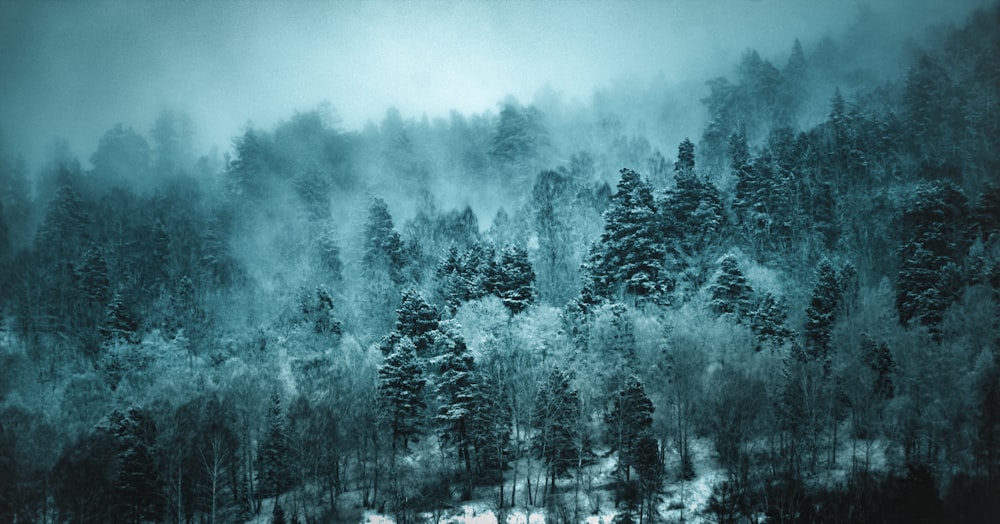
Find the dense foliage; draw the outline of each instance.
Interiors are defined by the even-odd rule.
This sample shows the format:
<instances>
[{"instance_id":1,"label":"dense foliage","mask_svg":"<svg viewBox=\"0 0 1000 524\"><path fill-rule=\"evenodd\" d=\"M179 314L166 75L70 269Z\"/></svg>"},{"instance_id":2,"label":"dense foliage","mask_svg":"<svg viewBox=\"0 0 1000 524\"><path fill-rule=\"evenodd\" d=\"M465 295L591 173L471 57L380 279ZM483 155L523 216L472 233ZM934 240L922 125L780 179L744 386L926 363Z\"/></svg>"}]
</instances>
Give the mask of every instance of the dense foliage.
<instances>
[{"instance_id":1,"label":"dense foliage","mask_svg":"<svg viewBox=\"0 0 1000 524\"><path fill-rule=\"evenodd\" d=\"M0 156L0 522L240 522L271 515L272 522L360 521L362 509L384 511L404 523L472 498L488 500L498 513L511 506L544 507L555 521L580 522L588 513L615 508L622 521L687 518L682 500L691 480L717 471L701 515L719 522L983 522L1000 512L1000 32L1000 7L992 7L906 51L907 73L894 77L837 67L854 59L850 42L793 43L783 68L749 50L732 77L709 80L703 101L708 123L679 144L673 170L649 137L604 105L574 106L555 100L524 106L510 98L494 113L408 121L395 110L361 132L342 131L332 114L319 110L296 114L271 129L245 128L224 157L196 152L189 121L182 113L164 112L147 135L120 124L104 134L86 169L60 141L35 173L9 150ZM822 99L818 119L806 110Z\"/></svg>"}]
</instances>

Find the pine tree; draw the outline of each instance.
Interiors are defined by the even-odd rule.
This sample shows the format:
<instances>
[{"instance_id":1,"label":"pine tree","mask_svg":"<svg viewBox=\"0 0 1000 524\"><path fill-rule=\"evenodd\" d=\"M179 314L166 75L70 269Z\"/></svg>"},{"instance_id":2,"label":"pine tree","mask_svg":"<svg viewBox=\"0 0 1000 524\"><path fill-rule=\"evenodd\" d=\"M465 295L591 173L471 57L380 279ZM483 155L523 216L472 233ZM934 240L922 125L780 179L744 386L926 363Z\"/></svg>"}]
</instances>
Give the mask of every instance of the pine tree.
<instances>
[{"instance_id":1,"label":"pine tree","mask_svg":"<svg viewBox=\"0 0 1000 524\"><path fill-rule=\"evenodd\" d=\"M435 275L437 283L436 295L448 314L454 316L462 302L466 299L468 293L462 277L463 272L461 255L456 245L452 244L449 248L445 256L441 258L435 270Z\"/></svg>"},{"instance_id":2,"label":"pine tree","mask_svg":"<svg viewBox=\"0 0 1000 524\"><path fill-rule=\"evenodd\" d=\"M535 291L533 285L535 275L525 250L515 246L508 246L503 249L497 270L498 276L493 292L501 299L512 315L516 315L528 307L535 300Z\"/></svg>"},{"instance_id":3,"label":"pine tree","mask_svg":"<svg viewBox=\"0 0 1000 524\"><path fill-rule=\"evenodd\" d=\"M420 293L414 288L409 288L403 291L401 304L397 311L397 319L394 329L394 334L389 334L389 339L382 344L383 353L388 353L394 340L405 337L409 339L420 357L428 356L434 346L435 337L439 324L439 315L436 309L426 301Z\"/></svg>"},{"instance_id":4,"label":"pine tree","mask_svg":"<svg viewBox=\"0 0 1000 524\"><path fill-rule=\"evenodd\" d=\"M605 415L605 424L611 450L618 453L618 469L623 475L626 482L630 481L630 470L642 467L640 444L643 439L651 436L653 405L646 393L643 385L635 375L629 375L620 388L612 395L611 404Z\"/></svg>"},{"instance_id":5,"label":"pine tree","mask_svg":"<svg viewBox=\"0 0 1000 524\"><path fill-rule=\"evenodd\" d=\"M116 510L126 523L135 524L150 520L155 520L161 518L162 502L159 496L160 480L157 473L155 452L156 438L156 426L152 419L139 407L132 407L124 411L116 410L110 415L107 430L114 436L116 447L116 465L115 489L118 505Z\"/></svg>"},{"instance_id":6,"label":"pine tree","mask_svg":"<svg viewBox=\"0 0 1000 524\"><path fill-rule=\"evenodd\" d=\"M131 309L125 305L121 296L116 294L106 309L105 320L101 330L102 335L107 339L120 339L130 343L138 343L138 338L137 332L139 323Z\"/></svg>"},{"instance_id":7,"label":"pine tree","mask_svg":"<svg viewBox=\"0 0 1000 524\"><path fill-rule=\"evenodd\" d=\"M813 292L806 313L807 320L804 330L807 354L814 359L822 360L826 366L829 362L829 348L833 324L836 320L842 297L841 286L837 276L837 272L830 261L824 258L817 267L814 278Z\"/></svg>"},{"instance_id":8,"label":"pine tree","mask_svg":"<svg viewBox=\"0 0 1000 524\"><path fill-rule=\"evenodd\" d=\"M948 183L934 183L920 187L913 200L903 213L902 224L904 242L899 249L900 267L897 284L896 306L901 324L905 325L912 322L928 327L934 336L938 336L937 330L945 311L958 296L960 288L958 277L960 264L968 248L971 235L968 220L968 206L965 197L957 187Z\"/></svg>"},{"instance_id":9,"label":"pine tree","mask_svg":"<svg viewBox=\"0 0 1000 524\"><path fill-rule=\"evenodd\" d=\"M663 269L665 251L651 189L638 173L629 169L621 169L622 177L607 209L604 214L605 226L599 243L592 248L588 265L594 291L602 297L610 298L620 292L635 296L637 301L644 299L659 301L665 300L665 294L673 289L675 282Z\"/></svg>"},{"instance_id":10,"label":"pine tree","mask_svg":"<svg viewBox=\"0 0 1000 524\"><path fill-rule=\"evenodd\" d=\"M400 448L406 449L410 441L415 442L423 430L423 410L427 407L423 397L426 381L412 341L404 335L393 347L378 370L378 383L379 403L390 425L393 450Z\"/></svg>"},{"instance_id":11,"label":"pine tree","mask_svg":"<svg viewBox=\"0 0 1000 524\"><path fill-rule=\"evenodd\" d=\"M404 244L398 232L394 229L392 217L384 200L374 197L369 207L367 220L365 224L365 242L363 254L363 262L368 270L382 270L387 272L391 281L396 285L402 285L405 281L404 269L405 265L405 249Z\"/></svg>"},{"instance_id":12,"label":"pine tree","mask_svg":"<svg viewBox=\"0 0 1000 524\"><path fill-rule=\"evenodd\" d=\"M268 413L268 428L259 449L259 477L260 493L262 497L274 497L278 496L292 487L293 481L284 415L281 406L281 398L278 392L274 391L271 395L271 403Z\"/></svg>"},{"instance_id":13,"label":"pine tree","mask_svg":"<svg viewBox=\"0 0 1000 524\"><path fill-rule=\"evenodd\" d=\"M787 308L772 294L767 292L758 303L756 308L751 315L751 329L754 333L758 343L755 349L759 352L765 344L770 344L774 347L779 347L795 337L793 330L787 326Z\"/></svg>"},{"instance_id":14,"label":"pine tree","mask_svg":"<svg viewBox=\"0 0 1000 524\"><path fill-rule=\"evenodd\" d=\"M720 265L720 272L711 288L711 300L710 307L717 314L731 314L739 322L752 313L752 302L753 290L740 270L735 255L727 254L722 259Z\"/></svg>"},{"instance_id":15,"label":"pine tree","mask_svg":"<svg viewBox=\"0 0 1000 524\"><path fill-rule=\"evenodd\" d=\"M446 341L447 349L438 352L442 355L439 369L440 375L436 387L439 404L436 420L442 443L454 447L457 451L458 458L464 465L467 473L471 473L473 466L472 454L473 418L478 410L482 401L474 371L474 363L473 358L461 336L449 321L441 324L441 334L438 338L439 342Z\"/></svg>"}]
</instances>

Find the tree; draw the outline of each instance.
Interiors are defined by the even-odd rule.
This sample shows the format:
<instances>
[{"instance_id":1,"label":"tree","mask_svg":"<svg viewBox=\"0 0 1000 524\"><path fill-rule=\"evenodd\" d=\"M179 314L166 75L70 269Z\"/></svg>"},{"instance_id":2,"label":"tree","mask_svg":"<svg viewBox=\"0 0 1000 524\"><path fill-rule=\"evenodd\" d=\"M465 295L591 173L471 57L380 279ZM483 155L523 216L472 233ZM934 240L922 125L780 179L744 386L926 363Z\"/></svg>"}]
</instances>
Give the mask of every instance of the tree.
<instances>
[{"instance_id":1,"label":"tree","mask_svg":"<svg viewBox=\"0 0 1000 524\"><path fill-rule=\"evenodd\" d=\"M435 388L439 404L435 420L437 424L442 444L456 448L458 460L464 465L466 477L470 482L470 489L474 462L472 456L474 432L473 420L482 402L478 386L478 380L475 375L473 358L461 336L448 321L441 326L442 333L438 338L440 344L445 340L448 348L443 351L435 352L442 354L439 370L440 375ZM471 497L471 489L466 495Z\"/></svg>"},{"instance_id":2,"label":"tree","mask_svg":"<svg viewBox=\"0 0 1000 524\"><path fill-rule=\"evenodd\" d=\"M535 300L535 291L533 285L535 274L533 270L526 251L516 246L506 246L502 251L497 268L497 280L492 292L501 299L512 315L516 315L528 307Z\"/></svg>"},{"instance_id":3,"label":"tree","mask_svg":"<svg viewBox=\"0 0 1000 524\"><path fill-rule=\"evenodd\" d=\"M404 335L393 346L378 371L378 389L380 406L385 411L390 427L393 453L400 447L407 449L409 441L416 442L418 437L423 433L423 410L427 407L423 397L426 381L412 341Z\"/></svg>"},{"instance_id":4,"label":"tree","mask_svg":"<svg viewBox=\"0 0 1000 524\"><path fill-rule=\"evenodd\" d=\"M635 375L629 375L619 389L613 393L609 407L605 415L605 424L611 450L618 453L618 462L617 471L622 474L625 482L629 482L631 469L643 468L641 442L652 435L652 414L655 409L652 402L646 394L644 386Z\"/></svg>"},{"instance_id":5,"label":"tree","mask_svg":"<svg viewBox=\"0 0 1000 524\"><path fill-rule=\"evenodd\" d=\"M578 462L579 447L576 440L581 436L576 434L581 408L578 391L571 385L572 375L563 371L557 366L552 369L539 386L534 403L532 422L537 432L532 445L548 468L546 480L554 487L556 478L562 475Z\"/></svg>"},{"instance_id":6,"label":"tree","mask_svg":"<svg viewBox=\"0 0 1000 524\"><path fill-rule=\"evenodd\" d=\"M155 459L156 427L154 421L141 409L134 406L124 411L116 410L109 416L106 430L115 438L116 460L115 490L117 497L117 512L125 522L133 524L160 518L162 510L162 504L159 494L160 484Z\"/></svg>"},{"instance_id":7,"label":"tree","mask_svg":"<svg viewBox=\"0 0 1000 524\"><path fill-rule=\"evenodd\" d=\"M258 472L259 484L259 492L261 497L277 497L292 487L294 480L292 474L285 422L285 418L281 406L281 397L276 389L271 395L267 419L268 426L258 451L259 468Z\"/></svg>"},{"instance_id":8,"label":"tree","mask_svg":"<svg viewBox=\"0 0 1000 524\"><path fill-rule=\"evenodd\" d=\"M719 273L714 284L710 287L711 295L710 307L717 314L731 314L739 322L751 315L753 309L752 302L753 290L738 267L735 255L727 254L721 260Z\"/></svg>"},{"instance_id":9,"label":"tree","mask_svg":"<svg viewBox=\"0 0 1000 524\"><path fill-rule=\"evenodd\" d=\"M813 359L821 360L828 365L830 358L829 352L832 327L837 318L842 296L841 287L837 277L837 273L829 259L824 258L819 264L815 272L812 294L806 312L807 319L804 331L807 352Z\"/></svg>"},{"instance_id":10,"label":"tree","mask_svg":"<svg viewBox=\"0 0 1000 524\"><path fill-rule=\"evenodd\" d=\"M91 156L91 162L95 169L90 178L99 182L101 187L96 188L99 194L113 187L139 183L147 176L152 162L151 150L146 139L137 133L130 127L124 127L118 123L114 128L107 131L99 141L97 149Z\"/></svg>"},{"instance_id":11,"label":"tree","mask_svg":"<svg viewBox=\"0 0 1000 524\"><path fill-rule=\"evenodd\" d=\"M896 306L901 324L906 325L912 322L928 327L935 336L945 311L958 296L960 291L959 268L969 244L968 209L966 198L958 188L949 183L933 183L920 186L902 216L902 228L903 242L899 249L900 267L897 283Z\"/></svg>"},{"instance_id":12,"label":"tree","mask_svg":"<svg viewBox=\"0 0 1000 524\"><path fill-rule=\"evenodd\" d=\"M620 181L608 207L604 214L605 226L599 242L591 250L588 268L595 292L606 298L611 298L621 292L634 296L636 300L645 299L656 301L665 299L664 295L674 288L674 279L663 271L665 251L660 233L651 189L638 173L630 169L622 169Z\"/></svg>"},{"instance_id":13,"label":"tree","mask_svg":"<svg viewBox=\"0 0 1000 524\"><path fill-rule=\"evenodd\" d=\"M311 325L314 333L324 335L341 335L341 322L336 319L333 299L330 293L323 285L316 286L314 293L307 293L299 299L299 309L305 322Z\"/></svg>"},{"instance_id":14,"label":"tree","mask_svg":"<svg viewBox=\"0 0 1000 524\"><path fill-rule=\"evenodd\" d=\"M440 318L436 308L429 304L415 288L409 288L403 291L401 304L397 311L397 319L393 331L381 339L380 346L383 354L389 354L402 338L407 338L413 346L419 357L427 357L434 348Z\"/></svg>"},{"instance_id":15,"label":"tree","mask_svg":"<svg viewBox=\"0 0 1000 524\"><path fill-rule=\"evenodd\" d=\"M750 326L757 338L758 344L755 349L760 352L763 345L768 343L778 348L794 337L794 331L787 326L787 307L771 293L766 293L762 299L758 302L756 308L751 314L751 321Z\"/></svg>"},{"instance_id":16,"label":"tree","mask_svg":"<svg viewBox=\"0 0 1000 524\"><path fill-rule=\"evenodd\" d=\"M386 271L392 283L398 286L404 283L405 277L403 272L405 265L405 256L404 245L399 234L394 228L392 219L385 201L379 198L374 198L369 205L368 216L365 226L365 242L363 254L363 261L367 269Z\"/></svg>"}]
</instances>

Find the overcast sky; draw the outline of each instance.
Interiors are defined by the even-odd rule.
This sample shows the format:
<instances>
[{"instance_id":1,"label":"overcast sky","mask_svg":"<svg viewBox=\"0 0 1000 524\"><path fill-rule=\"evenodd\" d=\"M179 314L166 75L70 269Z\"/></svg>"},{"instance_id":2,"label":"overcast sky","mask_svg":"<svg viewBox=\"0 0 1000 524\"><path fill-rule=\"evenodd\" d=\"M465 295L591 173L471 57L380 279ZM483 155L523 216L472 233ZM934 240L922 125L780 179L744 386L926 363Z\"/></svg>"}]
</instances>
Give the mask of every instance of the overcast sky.
<instances>
[{"instance_id":1,"label":"overcast sky","mask_svg":"<svg viewBox=\"0 0 1000 524\"><path fill-rule=\"evenodd\" d=\"M754 47L767 57L785 54L796 36L806 43L844 30L857 14L857 2L832 0L719 0L504 2L221 2L36 2L0 0L0 128L7 150L24 153L33 167L55 135L66 138L85 166L100 136L119 121L145 134L157 114L166 108L186 110L194 119L201 143L225 149L247 121L267 127L295 112L329 101L347 129L360 129L368 120L379 122L390 105L398 106L405 117L444 116L453 108L466 113L493 109L509 93L526 102L545 84L572 98L587 101L593 90L621 77L660 77L680 83L728 71L745 48ZM951 19L960 21L973 5L985 5L985 0L882 0L869 2L874 11L886 14L887 32L896 33Z\"/></svg>"}]
</instances>

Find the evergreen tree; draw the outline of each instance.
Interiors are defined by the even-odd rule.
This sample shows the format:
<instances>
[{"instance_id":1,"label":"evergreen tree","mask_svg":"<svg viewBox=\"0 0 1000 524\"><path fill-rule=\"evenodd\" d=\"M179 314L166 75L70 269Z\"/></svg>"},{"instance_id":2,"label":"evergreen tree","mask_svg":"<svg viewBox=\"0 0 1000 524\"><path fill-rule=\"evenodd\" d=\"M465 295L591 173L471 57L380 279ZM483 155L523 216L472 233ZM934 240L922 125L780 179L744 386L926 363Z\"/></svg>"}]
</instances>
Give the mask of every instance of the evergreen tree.
<instances>
[{"instance_id":1,"label":"evergreen tree","mask_svg":"<svg viewBox=\"0 0 1000 524\"><path fill-rule=\"evenodd\" d=\"M902 216L903 243L899 249L900 267L897 284L896 306L901 324L905 325L912 322L928 327L935 336L945 311L958 296L960 291L959 268L969 246L968 207L965 197L957 187L948 183L935 183L921 186Z\"/></svg>"},{"instance_id":2,"label":"evergreen tree","mask_svg":"<svg viewBox=\"0 0 1000 524\"><path fill-rule=\"evenodd\" d=\"M439 324L439 315L436 309L426 301L420 293L414 288L409 288L403 291L401 304L397 311L397 320L395 324L394 331L383 340L382 349L383 353L388 353L396 341L405 337L409 339L420 357L428 356L434 346L435 338Z\"/></svg>"},{"instance_id":3,"label":"evergreen tree","mask_svg":"<svg viewBox=\"0 0 1000 524\"><path fill-rule=\"evenodd\" d=\"M463 271L461 255L456 245L452 244L443 258L439 261L435 271L437 283L436 293L438 298L448 313L453 316L468 294L462 275Z\"/></svg>"},{"instance_id":4,"label":"evergreen tree","mask_svg":"<svg viewBox=\"0 0 1000 524\"><path fill-rule=\"evenodd\" d=\"M772 293L766 293L758 303L756 308L751 315L751 329L754 333L758 343L755 349L760 352L764 344L771 344L775 347L779 347L795 337L793 330L787 326L787 308Z\"/></svg>"},{"instance_id":5,"label":"evergreen tree","mask_svg":"<svg viewBox=\"0 0 1000 524\"><path fill-rule=\"evenodd\" d=\"M426 404L423 397L426 381L412 341L404 335L393 347L378 370L378 382L379 402L390 425L393 451L400 447L406 449L410 441L415 442L422 433L423 414Z\"/></svg>"},{"instance_id":6,"label":"evergreen tree","mask_svg":"<svg viewBox=\"0 0 1000 524\"><path fill-rule=\"evenodd\" d=\"M535 279L535 274L533 270L526 251L516 246L508 246L503 249L497 268L497 281L493 288L493 293L500 298L513 315L518 314L534 302L535 291L532 285Z\"/></svg>"},{"instance_id":7,"label":"evergreen tree","mask_svg":"<svg viewBox=\"0 0 1000 524\"><path fill-rule=\"evenodd\" d=\"M284 415L281 407L281 397L276 390L271 393L270 406L268 412L268 428L258 452L260 496L265 497L277 497L292 487L293 479Z\"/></svg>"},{"instance_id":8,"label":"evergreen tree","mask_svg":"<svg viewBox=\"0 0 1000 524\"><path fill-rule=\"evenodd\" d=\"M131 309L125 305L121 296L117 293L107 307L104 324L101 328L102 335L107 339L120 339L130 343L136 343L139 341L137 331L138 331L139 323Z\"/></svg>"},{"instance_id":9,"label":"evergreen tree","mask_svg":"<svg viewBox=\"0 0 1000 524\"><path fill-rule=\"evenodd\" d=\"M467 474L472 473L473 463L472 456L473 418L482 401L474 372L473 358L461 336L448 321L441 325L442 334L438 336L439 344L450 346L442 351L436 352L442 355L439 371L440 375L436 387L439 404L436 420L440 434L442 443L454 447L457 451L458 459L463 463Z\"/></svg>"},{"instance_id":10,"label":"evergreen tree","mask_svg":"<svg viewBox=\"0 0 1000 524\"><path fill-rule=\"evenodd\" d=\"M807 319L804 331L807 352L813 359L822 360L826 366L830 363L829 348L833 324L836 321L842 298L841 286L837 277L837 272L830 261L824 257L817 267L814 278L813 291L806 312Z\"/></svg>"},{"instance_id":11,"label":"evergreen tree","mask_svg":"<svg viewBox=\"0 0 1000 524\"><path fill-rule=\"evenodd\" d=\"M609 436L609 444L612 451L618 453L618 471L623 473L625 482L630 481L630 470L643 467L643 455L640 445L644 438L651 437L653 405L646 393L643 385L635 375L629 375L623 384L612 396L609 408L605 415L606 430Z\"/></svg>"},{"instance_id":12,"label":"evergreen tree","mask_svg":"<svg viewBox=\"0 0 1000 524\"><path fill-rule=\"evenodd\" d=\"M398 232L394 229L392 217L384 200L374 197L369 207L367 220L365 224L365 243L363 253L363 262L368 270L382 270L387 272L393 284L400 285L405 281L404 269L406 261L404 244Z\"/></svg>"},{"instance_id":13,"label":"evergreen tree","mask_svg":"<svg viewBox=\"0 0 1000 524\"><path fill-rule=\"evenodd\" d=\"M660 301L665 299L665 294L673 289L675 282L663 269L665 251L650 187L637 172L629 169L621 169L622 177L604 215L605 225L600 241L591 251L588 267L593 283L593 290L602 297L610 298L620 292L635 296L636 300L645 299Z\"/></svg>"},{"instance_id":14,"label":"evergreen tree","mask_svg":"<svg viewBox=\"0 0 1000 524\"><path fill-rule=\"evenodd\" d=\"M753 312L752 301L753 290L738 267L735 255L727 254L722 259L720 265L720 272L711 288L711 300L710 307L717 314L732 314L738 323Z\"/></svg>"},{"instance_id":15,"label":"evergreen tree","mask_svg":"<svg viewBox=\"0 0 1000 524\"><path fill-rule=\"evenodd\" d=\"M324 286L316 286L314 293L307 293L299 299L299 309L304 320L312 326L312 330L317 334L339 335L341 331L341 323L336 319L333 298Z\"/></svg>"},{"instance_id":16,"label":"evergreen tree","mask_svg":"<svg viewBox=\"0 0 1000 524\"><path fill-rule=\"evenodd\" d=\"M117 512L126 523L133 524L161 518L162 501L159 495L160 481L156 466L155 448L156 442L156 426L152 419L139 407L132 407L124 411L116 410L110 415L107 430L114 436L116 447L116 470L115 489L118 505Z\"/></svg>"}]
</instances>

